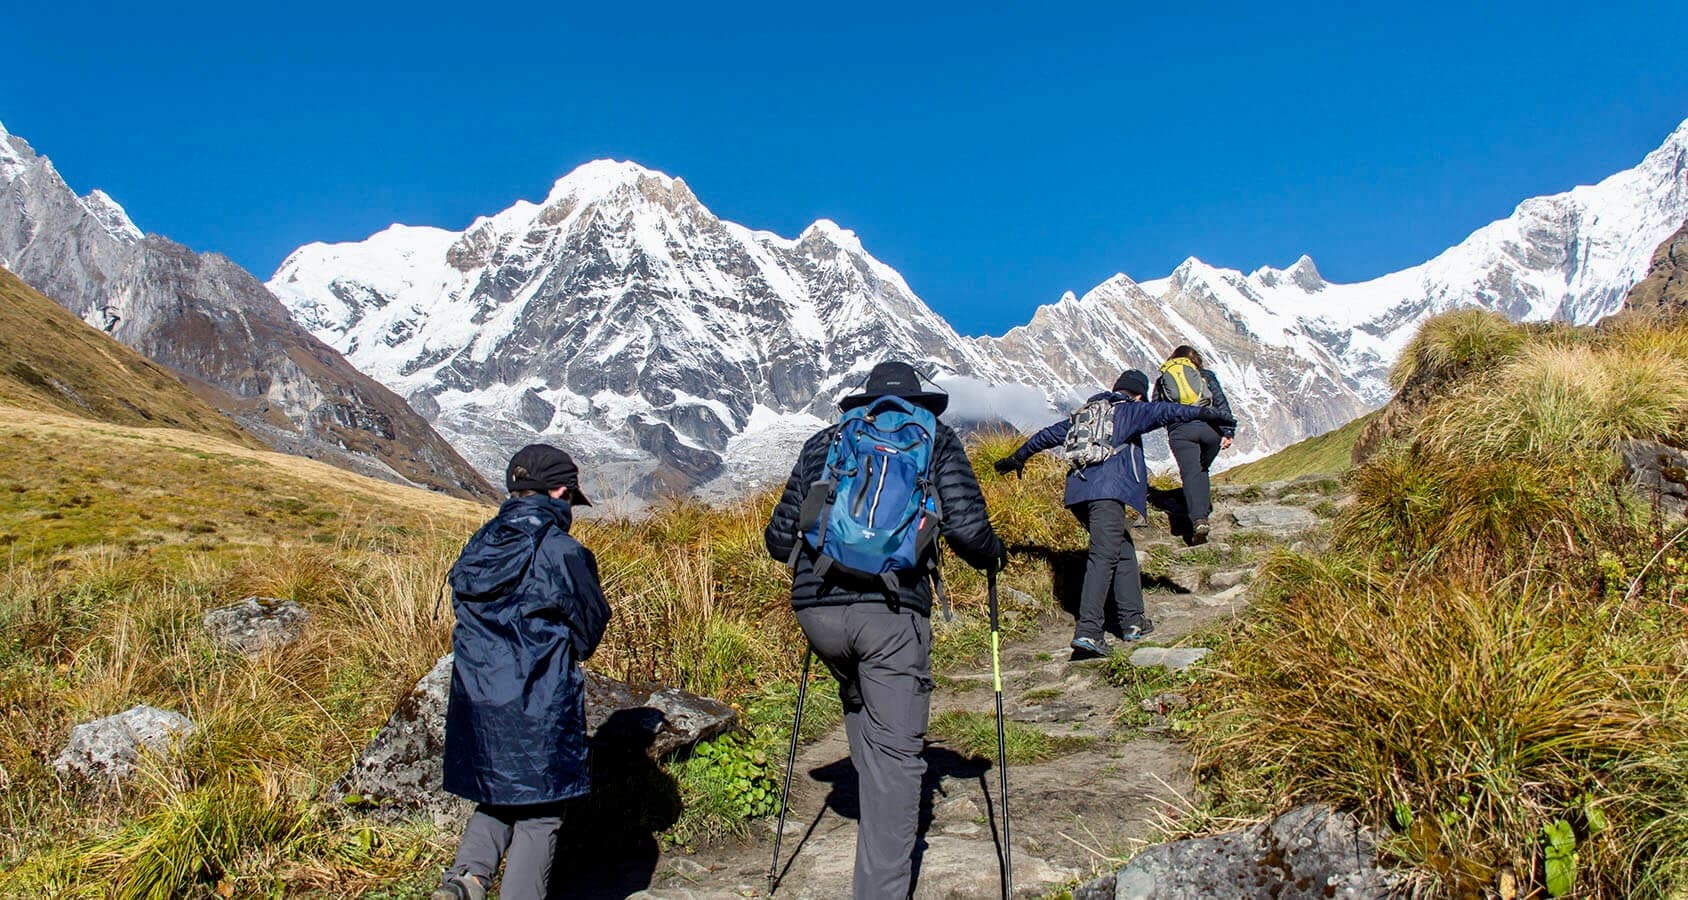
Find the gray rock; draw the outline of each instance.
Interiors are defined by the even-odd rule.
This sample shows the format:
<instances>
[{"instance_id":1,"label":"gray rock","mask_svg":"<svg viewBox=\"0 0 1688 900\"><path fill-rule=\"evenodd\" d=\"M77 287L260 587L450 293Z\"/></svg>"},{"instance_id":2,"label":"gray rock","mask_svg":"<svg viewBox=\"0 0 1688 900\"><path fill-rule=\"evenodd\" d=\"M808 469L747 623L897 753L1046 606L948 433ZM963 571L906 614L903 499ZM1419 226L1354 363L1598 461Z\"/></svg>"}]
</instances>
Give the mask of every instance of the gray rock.
<instances>
[{"instance_id":1,"label":"gray rock","mask_svg":"<svg viewBox=\"0 0 1688 900\"><path fill-rule=\"evenodd\" d=\"M196 730L192 721L179 713L139 704L121 713L75 726L66 746L54 760L54 769L61 777L75 776L97 781L117 781L132 775L143 752L156 755L165 755L174 751L179 741Z\"/></svg>"},{"instance_id":2,"label":"gray rock","mask_svg":"<svg viewBox=\"0 0 1688 900\"><path fill-rule=\"evenodd\" d=\"M1129 660L1132 665L1139 667L1163 666L1174 671L1186 669L1207 656L1211 651L1207 648L1185 648L1141 647L1132 652Z\"/></svg>"},{"instance_id":3,"label":"gray rock","mask_svg":"<svg viewBox=\"0 0 1688 900\"><path fill-rule=\"evenodd\" d=\"M1303 508L1273 504L1256 504L1237 508L1230 513L1234 525L1246 529L1262 529L1279 533L1290 533L1311 528L1319 523L1318 516Z\"/></svg>"},{"instance_id":4,"label":"gray rock","mask_svg":"<svg viewBox=\"0 0 1688 900\"><path fill-rule=\"evenodd\" d=\"M1252 579L1253 569L1236 570L1212 573L1208 578L1208 583L1211 587L1223 590L1235 587L1245 583Z\"/></svg>"},{"instance_id":5,"label":"gray rock","mask_svg":"<svg viewBox=\"0 0 1688 900\"><path fill-rule=\"evenodd\" d=\"M1162 715L1175 711L1180 711L1188 708L1190 703L1186 695L1178 692L1163 692L1141 700L1140 709L1145 712Z\"/></svg>"},{"instance_id":6,"label":"gray rock","mask_svg":"<svg viewBox=\"0 0 1688 900\"><path fill-rule=\"evenodd\" d=\"M1286 900L1323 900L1327 898L1381 898L1389 895L1392 880L1376 864L1374 838L1351 818L1322 805L1307 805L1251 828L1203 838L1178 841L1147 848L1115 875L1115 900L1204 900L1217 897Z\"/></svg>"},{"instance_id":7,"label":"gray rock","mask_svg":"<svg viewBox=\"0 0 1688 900\"><path fill-rule=\"evenodd\" d=\"M251 596L233 605L207 611L201 620L212 639L223 649L249 656L255 656L286 645L299 638L309 617L309 612L295 601Z\"/></svg>"},{"instance_id":8,"label":"gray rock","mask_svg":"<svg viewBox=\"0 0 1688 900\"><path fill-rule=\"evenodd\" d=\"M1116 874L1110 873L1094 879L1074 889L1072 893L1073 900L1115 900Z\"/></svg>"},{"instance_id":9,"label":"gray rock","mask_svg":"<svg viewBox=\"0 0 1688 900\"><path fill-rule=\"evenodd\" d=\"M1656 499L1662 511L1669 516L1681 516L1688 512L1688 455L1682 451L1654 441L1628 441L1621 445L1620 452L1628 481L1649 505Z\"/></svg>"},{"instance_id":10,"label":"gray rock","mask_svg":"<svg viewBox=\"0 0 1688 900\"><path fill-rule=\"evenodd\" d=\"M454 657L448 653L400 701L388 721L335 786L336 797L386 808L423 810L443 819L460 816L465 804L441 789L443 774L444 719ZM586 674L586 713L588 738L597 746L639 749L654 760L737 728L737 714L727 705L677 689L634 686L589 670Z\"/></svg>"}]
</instances>

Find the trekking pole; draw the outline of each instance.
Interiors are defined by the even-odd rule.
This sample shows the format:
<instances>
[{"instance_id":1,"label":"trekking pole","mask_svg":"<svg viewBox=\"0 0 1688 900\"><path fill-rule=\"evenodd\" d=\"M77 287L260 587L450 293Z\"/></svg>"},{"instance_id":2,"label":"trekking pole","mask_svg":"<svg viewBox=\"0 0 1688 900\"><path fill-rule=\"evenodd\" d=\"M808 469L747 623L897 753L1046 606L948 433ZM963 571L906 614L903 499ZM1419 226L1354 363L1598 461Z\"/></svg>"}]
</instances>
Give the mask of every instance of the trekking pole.
<instances>
[{"instance_id":1,"label":"trekking pole","mask_svg":"<svg viewBox=\"0 0 1688 900\"><path fill-rule=\"evenodd\" d=\"M800 681L786 768L779 815L775 835L773 858L768 875L769 897L773 895L777 883L781 844L786 816L792 777L799 738L805 697L813 651L810 645L806 650Z\"/></svg>"},{"instance_id":2,"label":"trekking pole","mask_svg":"<svg viewBox=\"0 0 1688 900\"><path fill-rule=\"evenodd\" d=\"M1000 804L1002 809L1003 841L1001 884L1003 900L1009 900L1012 895L1011 833L1009 821L1007 760L1006 753L1003 694L1000 654L1000 636L997 585L997 570L993 567L987 573L993 675L995 694L1000 784Z\"/></svg>"}]
</instances>

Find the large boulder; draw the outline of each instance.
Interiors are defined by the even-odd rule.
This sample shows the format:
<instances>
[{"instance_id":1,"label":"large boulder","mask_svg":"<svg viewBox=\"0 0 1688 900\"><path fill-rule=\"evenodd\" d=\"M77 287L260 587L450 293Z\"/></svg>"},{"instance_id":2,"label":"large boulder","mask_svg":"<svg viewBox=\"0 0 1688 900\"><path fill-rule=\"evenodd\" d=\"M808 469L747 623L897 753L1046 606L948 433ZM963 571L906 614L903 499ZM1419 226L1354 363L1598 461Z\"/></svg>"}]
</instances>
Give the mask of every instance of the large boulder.
<instances>
[{"instance_id":1,"label":"large boulder","mask_svg":"<svg viewBox=\"0 0 1688 900\"><path fill-rule=\"evenodd\" d=\"M1111 896L1117 900L1204 900L1221 897L1243 900L1326 900L1330 898L1382 898L1390 895L1393 881L1376 863L1374 838L1351 817L1322 805L1307 805L1247 829L1153 846L1143 851L1116 874L1092 882L1074 894L1088 898ZM1114 890L1106 892L1109 880Z\"/></svg>"},{"instance_id":2,"label":"large boulder","mask_svg":"<svg viewBox=\"0 0 1688 900\"><path fill-rule=\"evenodd\" d=\"M400 701L387 722L335 787L335 794L346 801L393 810L418 810L442 817L454 817L463 809L463 802L441 790L443 775L444 722L453 659L448 653ZM586 713L588 734L595 756L639 754L653 761L730 731L737 726L736 712L724 704L677 689L629 684L588 670L586 674Z\"/></svg>"},{"instance_id":3,"label":"large boulder","mask_svg":"<svg viewBox=\"0 0 1688 900\"><path fill-rule=\"evenodd\" d=\"M296 601L250 596L230 606L207 611L201 621L214 642L224 649L247 656L255 656L291 643L300 636L309 617L308 611Z\"/></svg>"},{"instance_id":4,"label":"large boulder","mask_svg":"<svg viewBox=\"0 0 1688 900\"><path fill-rule=\"evenodd\" d=\"M193 732L195 727L191 720L178 713L145 705L138 705L123 712L75 726L66 746L54 760L54 769L62 777L79 777L98 782L114 782L132 776L143 752L163 757L174 751L179 741Z\"/></svg>"}]
</instances>

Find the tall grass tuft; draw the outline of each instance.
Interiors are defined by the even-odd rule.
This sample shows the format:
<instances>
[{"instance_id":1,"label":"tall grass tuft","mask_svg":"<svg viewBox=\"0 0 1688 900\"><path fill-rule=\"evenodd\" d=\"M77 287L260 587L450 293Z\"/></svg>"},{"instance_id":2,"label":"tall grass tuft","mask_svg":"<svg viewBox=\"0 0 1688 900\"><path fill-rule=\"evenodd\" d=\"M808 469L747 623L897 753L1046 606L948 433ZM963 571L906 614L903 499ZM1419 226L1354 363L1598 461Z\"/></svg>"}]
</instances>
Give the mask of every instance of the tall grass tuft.
<instances>
[{"instance_id":1,"label":"tall grass tuft","mask_svg":"<svg viewBox=\"0 0 1688 900\"><path fill-rule=\"evenodd\" d=\"M1489 367L1495 362L1507 359L1521 347L1525 340L1525 330L1499 314L1482 309L1472 308L1447 312L1427 320L1403 350L1390 374L1391 387L1399 389L1416 375L1428 377L1445 376Z\"/></svg>"}]
</instances>

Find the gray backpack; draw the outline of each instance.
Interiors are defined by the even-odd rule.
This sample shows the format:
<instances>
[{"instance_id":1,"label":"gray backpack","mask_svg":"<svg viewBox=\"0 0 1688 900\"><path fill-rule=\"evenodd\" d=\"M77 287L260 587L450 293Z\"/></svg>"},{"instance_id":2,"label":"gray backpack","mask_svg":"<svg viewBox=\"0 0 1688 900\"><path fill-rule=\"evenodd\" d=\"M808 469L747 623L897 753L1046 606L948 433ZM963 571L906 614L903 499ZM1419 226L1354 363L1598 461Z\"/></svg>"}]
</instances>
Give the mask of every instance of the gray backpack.
<instances>
[{"instance_id":1,"label":"gray backpack","mask_svg":"<svg viewBox=\"0 0 1688 900\"><path fill-rule=\"evenodd\" d=\"M1078 470L1105 461L1118 450L1113 441L1115 401L1105 396L1086 403L1069 416L1069 428L1060 453L1070 470Z\"/></svg>"}]
</instances>

